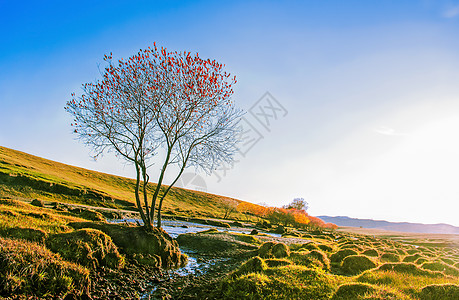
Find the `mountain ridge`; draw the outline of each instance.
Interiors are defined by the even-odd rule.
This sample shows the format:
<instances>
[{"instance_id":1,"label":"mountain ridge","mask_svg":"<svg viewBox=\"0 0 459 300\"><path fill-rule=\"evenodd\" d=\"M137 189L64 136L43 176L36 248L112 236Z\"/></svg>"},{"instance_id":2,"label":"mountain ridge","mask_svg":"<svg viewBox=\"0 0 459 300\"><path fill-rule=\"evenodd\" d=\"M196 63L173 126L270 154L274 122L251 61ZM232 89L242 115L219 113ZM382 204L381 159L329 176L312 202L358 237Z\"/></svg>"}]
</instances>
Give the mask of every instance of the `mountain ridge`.
<instances>
[{"instance_id":1,"label":"mountain ridge","mask_svg":"<svg viewBox=\"0 0 459 300\"><path fill-rule=\"evenodd\" d=\"M316 216L326 222L330 222L335 224L339 226L358 227L374 229L381 229L389 231L412 232L416 233L449 234L459 234L459 227L444 223L430 224L419 223L403 222L392 222L384 220L363 219L347 217L348 216L329 216L324 215L320 216Z\"/></svg>"}]
</instances>

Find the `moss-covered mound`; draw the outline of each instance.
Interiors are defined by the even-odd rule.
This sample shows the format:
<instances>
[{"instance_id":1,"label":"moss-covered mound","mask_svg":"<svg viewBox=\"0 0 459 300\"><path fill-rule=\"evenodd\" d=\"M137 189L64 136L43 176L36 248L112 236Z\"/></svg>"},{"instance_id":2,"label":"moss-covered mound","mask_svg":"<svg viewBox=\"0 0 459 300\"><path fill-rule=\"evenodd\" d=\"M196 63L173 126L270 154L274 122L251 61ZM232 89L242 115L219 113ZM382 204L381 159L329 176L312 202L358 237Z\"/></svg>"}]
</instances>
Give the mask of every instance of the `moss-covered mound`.
<instances>
[{"instance_id":1,"label":"moss-covered mound","mask_svg":"<svg viewBox=\"0 0 459 300\"><path fill-rule=\"evenodd\" d=\"M89 283L89 270L83 267L63 260L58 256L39 244L25 241L5 238L0 237L0 297L8 297L21 294L42 297L48 295L52 295L57 298L61 295L71 291L76 294L80 294L84 292Z\"/></svg>"},{"instance_id":2,"label":"moss-covered mound","mask_svg":"<svg viewBox=\"0 0 459 300\"><path fill-rule=\"evenodd\" d=\"M366 270L371 269L376 267L376 263L366 256L362 255L352 255L344 258L341 265L341 270L345 273L351 275L355 275L360 273Z\"/></svg>"},{"instance_id":3,"label":"moss-covered mound","mask_svg":"<svg viewBox=\"0 0 459 300\"><path fill-rule=\"evenodd\" d=\"M147 264L153 266L161 266L164 268L171 268L183 266L187 260L187 256L181 253L177 242L170 237L164 230L155 228L150 231L145 231L143 227L135 226L131 226L124 224L111 224L99 222L77 222L68 224L76 229L89 228L98 229L111 237L114 243L119 249L123 253L136 260L140 263Z\"/></svg>"},{"instance_id":4,"label":"moss-covered mound","mask_svg":"<svg viewBox=\"0 0 459 300\"><path fill-rule=\"evenodd\" d=\"M358 252L355 251L351 249L342 249L344 250L340 250L332 254L330 257L331 262L336 263L340 263L345 257L353 255L358 255Z\"/></svg>"},{"instance_id":5,"label":"moss-covered mound","mask_svg":"<svg viewBox=\"0 0 459 300\"><path fill-rule=\"evenodd\" d=\"M249 252L257 249L258 240L251 236L233 233L214 231L202 231L204 232L182 234L177 237L177 240L181 247L197 251L202 255L226 257L235 257L241 255L247 255Z\"/></svg>"},{"instance_id":6,"label":"moss-covered mound","mask_svg":"<svg viewBox=\"0 0 459 300\"><path fill-rule=\"evenodd\" d=\"M451 284L435 284L429 285L424 287L419 294L419 298L422 300L444 300L459 299L459 285Z\"/></svg>"},{"instance_id":7,"label":"moss-covered mound","mask_svg":"<svg viewBox=\"0 0 459 300\"><path fill-rule=\"evenodd\" d=\"M94 269L104 266L111 268L118 269L124 267L124 257L119 252L117 247L109 236L99 230L95 229L84 228L70 232L50 235L46 242L47 247L54 252L59 253L64 259L76 262L84 266Z\"/></svg>"}]
</instances>

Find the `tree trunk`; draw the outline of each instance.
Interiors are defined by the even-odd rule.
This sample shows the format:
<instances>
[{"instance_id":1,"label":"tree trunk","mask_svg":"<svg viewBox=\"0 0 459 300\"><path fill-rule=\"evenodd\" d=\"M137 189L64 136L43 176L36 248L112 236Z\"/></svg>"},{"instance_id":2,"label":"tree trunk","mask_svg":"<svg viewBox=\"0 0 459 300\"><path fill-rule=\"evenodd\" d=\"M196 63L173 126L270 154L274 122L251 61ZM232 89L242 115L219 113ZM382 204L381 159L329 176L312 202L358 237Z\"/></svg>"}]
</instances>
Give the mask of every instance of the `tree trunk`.
<instances>
[{"instance_id":1,"label":"tree trunk","mask_svg":"<svg viewBox=\"0 0 459 300\"><path fill-rule=\"evenodd\" d=\"M135 195L137 207L139 212L141 216L142 221L144 222L144 226L146 229L150 229L151 227L151 225L147 218L148 217L146 217L141 204L139 192L140 190L140 168L137 162L135 163L136 171L136 180Z\"/></svg>"}]
</instances>

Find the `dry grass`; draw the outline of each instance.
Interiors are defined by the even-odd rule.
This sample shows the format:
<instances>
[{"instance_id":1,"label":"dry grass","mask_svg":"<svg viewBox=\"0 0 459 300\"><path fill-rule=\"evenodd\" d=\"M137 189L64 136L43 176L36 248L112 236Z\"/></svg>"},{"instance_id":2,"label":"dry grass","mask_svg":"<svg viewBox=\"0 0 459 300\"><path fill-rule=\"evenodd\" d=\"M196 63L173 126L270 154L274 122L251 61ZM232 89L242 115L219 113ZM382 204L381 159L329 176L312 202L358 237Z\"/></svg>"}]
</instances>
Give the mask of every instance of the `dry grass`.
<instances>
[{"instance_id":1,"label":"dry grass","mask_svg":"<svg viewBox=\"0 0 459 300\"><path fill-rule=\"evenodd\" d=\"M0 147L0 196L10 196L26 198L38 198L49 201L57 201L71 203L79 203L97 206L120 208L133 207L135 202L134 195L135 180L131 179L92 171L48 160L4 147ZM169 214L202 217L223 217L225 213L225 204L229 201L237 203L242 201L222 196L174 187L170 191L163 204L163 212ZM236 212L232 216L240 219L248 217ZM149 193L157 186L150 182Z\"/></svg>"}]
</instances>

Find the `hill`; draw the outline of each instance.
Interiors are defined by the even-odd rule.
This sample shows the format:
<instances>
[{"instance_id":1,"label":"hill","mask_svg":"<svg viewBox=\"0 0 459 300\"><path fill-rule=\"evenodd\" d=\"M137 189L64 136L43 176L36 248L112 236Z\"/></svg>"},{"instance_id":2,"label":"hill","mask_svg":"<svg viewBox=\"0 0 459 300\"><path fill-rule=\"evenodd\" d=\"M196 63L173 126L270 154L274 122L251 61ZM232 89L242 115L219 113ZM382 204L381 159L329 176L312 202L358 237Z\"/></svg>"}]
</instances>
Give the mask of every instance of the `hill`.
<instances>
[{"instance_id":1,"label":"hill","mask_svg":"<svg viewBox=\"0 0 459 300\"><path fill-rule=\"evenodd\" d=\"M39 198L43 200L85 204L89 205L125 209L135 209L134 188L135 180L93 171L56 162L4 147L0 147L0 196L11 196L21 198ZM173 187L166 198L163 207L163 213L170 214L210 217L222 217L229 204L236 205L243 201L213 194ZM156 187L155 183L150 183L150 192Z\"/></svg>"},{"instance_id":2,"label":"hill","mask_svg":"<svg viewBox=\"0 0 459 300\"><path fill-rule=\"evenodd\" d=\"M380 220L365 219L349 218L351 217L341 216L334 217L328 216L317 216L321 219L326 222L330 222L340 226L359 227L373 229L381 229L389 231L411 232L415 233L450 234L459 234L459 228L451 225L445 224L423 224L419 223L399 222L392 222Z\"/></svg>"}]
</instances>

